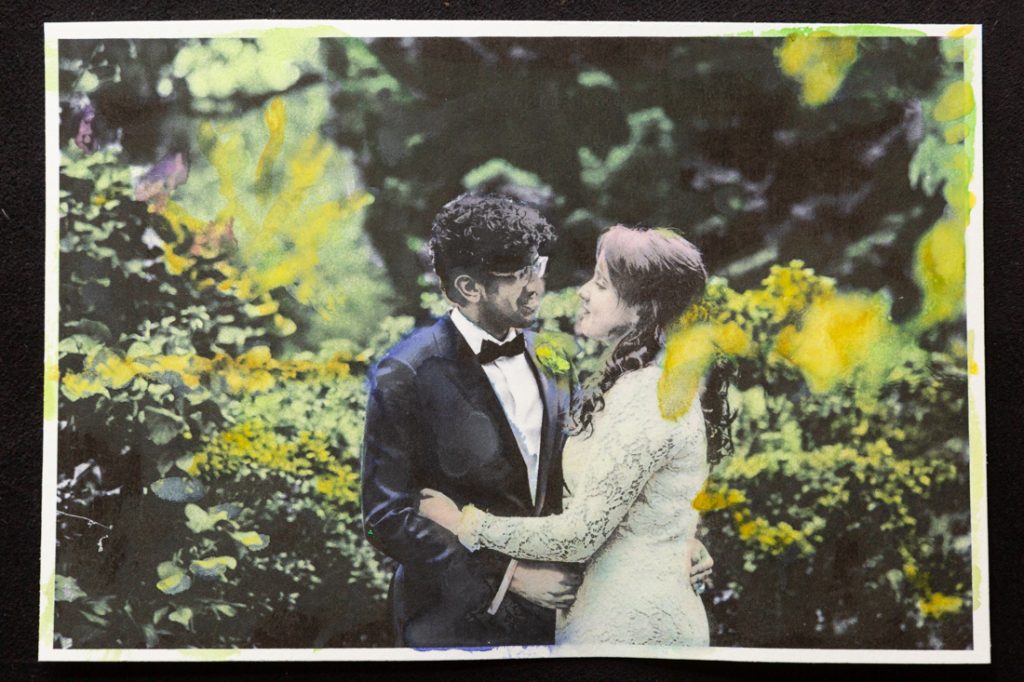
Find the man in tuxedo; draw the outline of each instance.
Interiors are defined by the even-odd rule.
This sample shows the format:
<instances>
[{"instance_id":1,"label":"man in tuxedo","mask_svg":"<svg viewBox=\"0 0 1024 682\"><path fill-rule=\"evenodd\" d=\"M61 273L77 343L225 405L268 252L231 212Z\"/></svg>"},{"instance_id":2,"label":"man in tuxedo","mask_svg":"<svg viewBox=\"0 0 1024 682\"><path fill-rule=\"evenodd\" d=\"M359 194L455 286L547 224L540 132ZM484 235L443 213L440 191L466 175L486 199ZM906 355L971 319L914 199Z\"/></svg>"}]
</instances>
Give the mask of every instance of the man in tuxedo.
<instances>
[{"instance_id":1,"label":"man in tuxedo","mask_svg":"<svg viewBox=\"0 0 1024 682\"><path fill-rule=\"evenodd\" d=\"M435 271L454 309L430 327L419 329L391 349L372 372L362 457L362 502L365 531L372 544L398 562L389 596L396 646L439 647L552 644L556 609L570 606L580 581L579 566L518 561L488 549L469 553L452 533L416 513L421 488L442 490L460 506L467 504L504 516L546 515L561 512L562 481L561 454L570 407L569 376L550 377L534 356L534 332L524 330L535 321L543 291L546 254L556 237L551 226L535 209L507 197L466 195L447 203L434 219L430 243Z\"/></svg>"}]
</instances>

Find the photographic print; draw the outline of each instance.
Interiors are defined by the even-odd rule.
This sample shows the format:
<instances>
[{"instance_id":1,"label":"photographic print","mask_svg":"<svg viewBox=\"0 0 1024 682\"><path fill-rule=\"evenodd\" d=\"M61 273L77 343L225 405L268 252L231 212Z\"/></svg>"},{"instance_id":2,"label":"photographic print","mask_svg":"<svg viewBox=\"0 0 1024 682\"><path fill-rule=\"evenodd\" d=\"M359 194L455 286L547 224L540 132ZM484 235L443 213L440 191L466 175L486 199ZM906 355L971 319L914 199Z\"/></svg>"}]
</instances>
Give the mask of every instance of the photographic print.
<instances>
[{"instance_id":1,"label":"photographic print","mask_svg":"<svg viewBox=\"0 0 1024 682\"><path fill-rule=\"evenodd\" d=\"M47 24L46 29L47 254L42 568L39 655L42 660L392 660L601 656L782 661L988 663L989 659L982 272L981 27L577 22L222 21Z\"/></svg>"}]
</instances>

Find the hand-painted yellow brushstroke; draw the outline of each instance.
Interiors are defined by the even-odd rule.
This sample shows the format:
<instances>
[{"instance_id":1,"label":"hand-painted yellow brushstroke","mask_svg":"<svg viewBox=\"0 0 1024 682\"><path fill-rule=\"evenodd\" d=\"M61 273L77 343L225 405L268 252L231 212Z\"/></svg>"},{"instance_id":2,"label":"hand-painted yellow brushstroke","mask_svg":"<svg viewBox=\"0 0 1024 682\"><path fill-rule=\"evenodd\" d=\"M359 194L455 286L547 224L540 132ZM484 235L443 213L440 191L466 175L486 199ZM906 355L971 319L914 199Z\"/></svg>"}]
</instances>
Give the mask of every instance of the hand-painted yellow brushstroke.
<instances>
[{"instance_id":1,"label":"hand-painted yellow brushstroke","mask_svg":"<svg viewBox=\"0 0 1024 682\"><path fill-rule=\"evenodd\" d=\"M808 106L819 106L831 101L845 79L848 71L857 58L857 37L837 37L825 31L816 31L808 35L790 34L776 52L782 71L802 84L801 99Z\"/></svg>"},{"instance_id":2,"label":"hand-painted yellow brushstroke","mask_svg":"<svg viewBox=\"0 0 1024 682\"><path fill-rule=\"evenodd\" d=\"M851 379L857 369L869 369L879 373L889 360L884 350L899 333L889 319L889 304L883 297L858 294L837 294L815 300L807 311L800 329L790 326L780 331L775 350L800 370L812 391L818 393L829 391L839 383Z\"/></svg>"},{"instance_id":3,"label":"hand-painted yellow brushstroke","mask_svg":"<svg viewBox=\"0 0 1024 682\"><path fill-rule=\"evenodd\" d=\"M671 334L666 343L664 368L658 384L658 400L663 418L674 420L686 414L696 396L703 376L714 357L715 349L713 328L709 325L695 325Z\"/></svg>"},{"instance_id":4,"label":"hand-painted yellow brushstroke","mask_svg":"<svg viewBox=\"0 0 1024 682\"><path fill-rule=\"evenodd\" d=\"M280 97L276 97L270 103L264 113L264 119L270 136L257 162L255 187L259 197L265 198L271 188L272 169L283 148L286 117L284 102Z\"/></svg>"},{"instance_id":5,"label":"hand-painted yellow brushstroke","mask_svg":"<svg viewBox=\"0 0 1024 682\"><path fill-rule=\"evenodd\" d=\"M918 600L918 607L922 615L935 619L941 618L946 615L958 613L963 607L963 599L956 596L948 596L937 592L933 592L925 598Z\"/></svg>"},{"instance_id":6,"label":"hand-painted yellow brushstroke","mask_svg":"<svg viewBox=\"0 0 1024 682\"><path fill-rule=\"evenodd\" d=\"M950 219L938 221L922 238L915 249L914 278L922 290L923 298L921 312L914 325L919 328L926 328L938 322L949 319L963 311L966 281L966 257L963 221Z\"/></svg>"},{"instance_id":7,"label":"hand-painted yellow brushstroke","mask_svg":"<svg viewBox=\"0 0 1024 682\"><path fill-rule=\"evenodd\" d=\"M975 358L975 334L974 330L968 330L968 347L967 351L968 359L968 372L972 375L977 375L979 372L979 366Z\"/></svg>"},{"instance_id":8,"label":"hand-painted yellow brushstroke","mask_svg":"<svg viewBox=\"0 0 1024 682\"><path fill-rule=\"evenodd\" d=\"M973 90L970 82L961 80L949 84L943 92L938 101L933 112L933 118L940 122L948 122L965 116L975 109L975 102Z\"/></svg>"}]
</instances>

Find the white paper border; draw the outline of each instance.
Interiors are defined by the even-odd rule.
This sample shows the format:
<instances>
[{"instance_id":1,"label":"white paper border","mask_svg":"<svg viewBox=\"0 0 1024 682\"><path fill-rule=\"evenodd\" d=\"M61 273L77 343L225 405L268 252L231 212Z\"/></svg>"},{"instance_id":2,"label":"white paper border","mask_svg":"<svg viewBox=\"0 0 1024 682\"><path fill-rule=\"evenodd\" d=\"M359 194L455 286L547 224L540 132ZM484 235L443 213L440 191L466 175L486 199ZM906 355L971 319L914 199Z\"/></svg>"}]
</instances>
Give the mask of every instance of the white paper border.
<instances>
[{"instance_id":1,"label":"white paper border","mask_svg":"<svg viewBox=\"0 0 1024 682\"><path fill-rule=\"evenodd\" d=\"M358 661L383 660L406 661L607 657L772 662L951 664L991 663L985 431L983 253L981 25L971 25L968 39L978 41L967 64L975 96L974 170L969 188L977 198L966 233L966 316L968 333L974 335L973 358L978 370L968 376L971 452L980 447L981 467L972 455L970 475L972 531L972 561L976 570L972 650L916 650L745 648L727 647L685 648L619 645L510 647L428 650L397 648L273 649L56 649L53 644L57 460L57 419L49 414L44 418L39 649L40 661ZM605 22L378 20L235 20L217 21L49 23L44 25L45 80L46 208L44 391L56 402L58 354L59 234L59 97L57 89L57 44L60 39L236 37L256 36L269 29L305 29L323 37L619 37L760 37L774 32L808 28L831 30L841 35L864 24L842 23ZM960 25L925 24L878 25L897 36L909 30L933 37L945 37Z\"/></svg>"}]
</instances>

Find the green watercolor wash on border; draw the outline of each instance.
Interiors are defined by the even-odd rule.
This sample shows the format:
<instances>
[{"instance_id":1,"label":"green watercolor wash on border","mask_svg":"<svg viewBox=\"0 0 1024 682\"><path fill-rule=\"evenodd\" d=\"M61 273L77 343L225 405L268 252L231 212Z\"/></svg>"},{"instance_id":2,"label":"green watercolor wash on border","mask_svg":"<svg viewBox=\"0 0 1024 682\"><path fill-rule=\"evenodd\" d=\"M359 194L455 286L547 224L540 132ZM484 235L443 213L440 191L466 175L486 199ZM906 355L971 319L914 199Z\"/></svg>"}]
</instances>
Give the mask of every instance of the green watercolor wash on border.
<instances>
[{"instance_id":1,"label":"green watercolor wash on border","mask_svg":"<svg viewBox=\"0 0 1024 682\"><path fill-rule=\"evenodd\" d=\"M981 605L980 592L979 588L982 580L982 569L978 562L978 526L985 508L983 504L986 485L985 477L986 455L982 426L977 404L976 392L969 389L969 418L968 422L969 450L969 470L972 552L976 561L972 563L973 609L978 609Z\"/></svg>"},{"instance_id":2,"label":"green watercolor wash on border","mask_svg":"<svg viewBox=\"0 0 1024 682\"><path fill-rule=\"evenodd\" d=\"M976 563L972 563L972 610L978 610L982 605L981 594L982 578L983 576L981 567Z\"/></svg>"},{"instance_id":3,"label":"green watercolor wash on border","mask_svg":"<svg viewBox=\"0 0 1024 682\"><path fill-rule=\"evenodd\" d=\"M44 76L45 81L44 92L58 92L59 88L58 49L58 42L55 38L45 41L44 48L44 63L45 65Z\"/></svg>"},{"instance_id":4,"label":"green watercolor wash on border","mask_svg":"<svg viewBox=\"0 0 1024 682\"><path fill-rule=\"evenodd\" d=\"M976 401L984 398L984 392L979 396L976 389L969 389L969 460L972 552L978 560L979 522L985 509L984 500L986 485L986 456L982 424ZM976 31L972 31L959 39L963 42L963 78L969 82L974 82L974 67L979 40ZM973 177L975 165L975 141L978 105L982 98L976 95L976 107L964 118L969 131L963 143L969 160L969 183ZM982 606L981 593L983 574L982 566L976 560L972 565L972 607L975 611ZM975 356L975 330L968 329L968 351L969 375L978 372Z\"/></svg>"},{"instance_id":5,"label":"green watercolor wash on border","mask_svg":"<svg viewBox=\"0 0 1024 682\"><path fill-rule=\"evenodd\" d=\"M979 554L979 524L985 511L986 469L986 452L981 417L978 411L978 400L984 400L984 386L979 390L969 382L968 392L969 485L970 489L972 560L972 610L982 607L981 588L984 576ZM963 79L975 86L981 84L974 79L975 61L979 45L979 30L972 29L964 36L954 38L963 42ZM977 113L982 98L975 92L976 106L963 118L969 131L963 142L969 165L968 185L974 175ZM968 376L981 374L976 360L975 329L968 329Z\"/></svg>"},{"instance_id":6,"label":"green watercolor wash on border","mask_svg":"<svg viewBox=\"0 0 1024 682\"><path fill-rule=\"evenodd\" d=\"M972 548L977 559L978 522L984 509L982 505L985 488L985 448L982 439L982 426L973 392L969 393L969 445L972 534ZM924 31L902 27L854 24L841 26L799 27L722 34L722 37L785 37L791 35L808 35L816 31L826 31L838 37L930 37ZM352 37L334 26L318 25L306 27L277 27L265 29L246 29L223 34L218 37L256 37L286 34L303 37ZM41 601L39 629L40 643L49 642L52 647L55 619L55 575L51 574L48 579L40 583ZM48 347L44 391L44 419L56 419L59 376L51 377L56 365L50 361L51 353ZM45 78L45 92L57 92L59 87L57 39L50 39L44 44ZM196 661L207 662L231 660L239 655L240 649L180 649L176 652ZM958 38L964 42L964 80L974 83L973 64L978 45L977 31ZM968 155L972 177L975 158L974 148L977 106L963 119L968 128L968 134L963 143ZM973 610L981 607L980 589L983 578L982 566L972 562ZM119 661L124 658L122 649L95 650L96 657L90 660ZM974 358L974 330L969 330L969 362ZM48 272L47 277L56 276L55 272Z\"/></svg>"},{"instance_id":7,"label":"green watercolor wash on border","mask_svg":"<svg viewBox=\"0 0 1024 682\"><path fill-rule=\"evenodd\" d=\"M331 25L316 25L305 27L276 27L261 29L243 29L229 32L209 37L226 38L247 38L270 37L285 34L299 38L305 37L312 38L343 37L352 37L347 33Z\"/></svg>"},{"instance_id":8,"label":"green watercolor wash on border","mask_svg":"<svg viewBox=\"0 0 1024 682\"><path fill-rule=\"evenodd\" d=\"M57 419L57 409L58 403L57 399L59 384L59 374L56 365L48 361L45 363L44 378L44 390L43 411L44 421L51 421Z\"/></svg>"},{"instance_id":9,"label":"green watercolor wash on border","mask_svg":"<svg viewBox=\"0 0 1024 682\"><path fill-rule=\"evenodd\" d=\"M817 27L811 26L803 26L779 29L773 29L762 31L747 31L731 34L727 37L786 37L790 35L810 35L817 31L827 32L837 37L929 37L925 31L904 27L854 24L850 25L824 26Z\"/></svg>"},{"instance_id":10,"label":"green watercolor wash on border","mask_svg":"<svg viewBox=\"0 0 1024 682\"><path fill-rule=\"evenodd\" d=\"M44 642L52 648L54 638L55 622L55 573L51 573L49 578L40 582L40 599L41 603L39 623L39 638L38 643L41 648Z\"/></svg>"}]
</instances>

